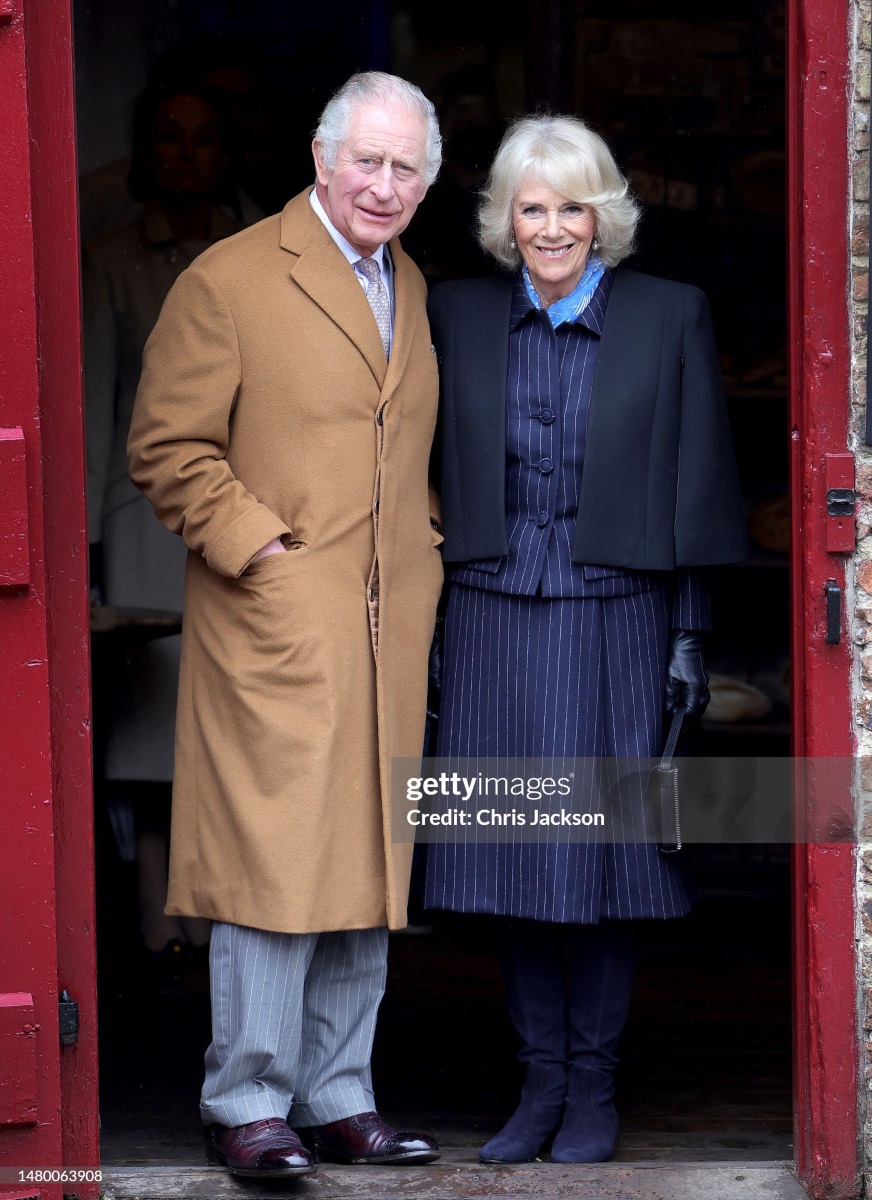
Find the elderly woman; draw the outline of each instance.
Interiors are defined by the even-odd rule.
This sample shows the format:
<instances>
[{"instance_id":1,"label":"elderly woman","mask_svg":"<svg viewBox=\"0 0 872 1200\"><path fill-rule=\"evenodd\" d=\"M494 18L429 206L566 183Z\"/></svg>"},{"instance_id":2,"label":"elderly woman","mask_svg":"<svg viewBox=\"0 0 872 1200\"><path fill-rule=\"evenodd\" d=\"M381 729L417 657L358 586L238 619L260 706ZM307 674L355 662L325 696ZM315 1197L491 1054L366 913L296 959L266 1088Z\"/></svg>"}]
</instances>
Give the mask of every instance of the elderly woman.
<instances>
[{"instance_id":1,"label":"elderly woman","mask_svg":"<svg viewBox=\"0 0 872 1200\"><path fill-rule=\"evenodd\" d=\"M701 713L709 697L700 639L710 619L702 567L739 560L747 552L740 497L709 314L704 295L692 287L636 274L618 266L631 253L638 211L604 141L574 117L539 116L520 119L506 134L494 161L480 211L480 242L511 274L446 284L432 293L430 322L441 365L443 548L451 589L446 618L442 709L437 753L447 757L648 757L663 751L663 709ZM424 899L429 908L497 916L497 948L526 1077L518 1109L480 1154L486 1163L533 1160L553 1133L552 1161L596 1163L612 1155L618 1124L613 1101L616 1052L630 1000L636 921L678 917L690 911L681 855L665 855L653 841L527 843L514 842L428 846Z\"/></svg>"}]
</instances>

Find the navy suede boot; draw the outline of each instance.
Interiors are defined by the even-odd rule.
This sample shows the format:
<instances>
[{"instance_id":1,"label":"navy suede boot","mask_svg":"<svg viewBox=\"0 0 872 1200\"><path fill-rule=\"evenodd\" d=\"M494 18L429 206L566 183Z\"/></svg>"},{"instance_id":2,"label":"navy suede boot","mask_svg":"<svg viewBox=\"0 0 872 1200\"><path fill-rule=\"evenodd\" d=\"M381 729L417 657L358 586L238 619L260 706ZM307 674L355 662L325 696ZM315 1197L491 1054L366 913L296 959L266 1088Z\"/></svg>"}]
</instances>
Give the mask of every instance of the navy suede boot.
<instances>
[{"instance_id":1,"label":"navy suede boot","mask_svg":"<svg viewBox=\"0 0 872 1200\"><path fill-rule=\"evenodd\" d=\"M480 1149L480 1160L485 1163L515 1163L531 1161L538 1156L543 1146L559 1125L563 1115L567 1083L566 1064L543 1064L529 1063L519 1106L501 1131Z\"/></svg>"},{"instance_id":2,"label":"navy suede boot","mask_svg":"<svg viewBox=\"0 0 872 1200\"><path fill-rule=\"evenodd\" d=\"M481 1161L491 1163L515 1163L534 1160L562 1120L566 1093L568 1024L563 946L563 929L550 923L520 920L500 920L498 924L496 947L505 985L509 1013L521 1042L519 1058L526 1066L526 1077L519 1106L502 1130L480 1150Z\"/></svg>"},{"instance_id":3,"label":"navy suede boot","mask_svg":"<svg viewBox=\"0 0 872 1200\"><path fill-rule=\"evenodd\" d=\"M551 1152L551 1160L555 1162L596 1163L606 1161L613 1153L619 1125L618 1115L614 1105L614 1071L589 1069L572 1066L569 1073L569 1084L564 1121L554 1141Z\"/></svg>"},{"instance_id":4,"label":"navy suede boot","mask_svg":"<svg viewBox=\"0 0 872 1200\"><path fill-rule=\"evenodd\" d=\"M629 1008L636 953L636 932L631 922L606 921L594 926L574 926L571 933L572 949L569 1050L570 1066L565 1114L561 1128L554 1140L551 1153L552 1162L600 1163L610 1158L614 1150L619 1122L614 1103L615 1073L618 1061L617 1049Z\"/></svg>"}]
</instances>

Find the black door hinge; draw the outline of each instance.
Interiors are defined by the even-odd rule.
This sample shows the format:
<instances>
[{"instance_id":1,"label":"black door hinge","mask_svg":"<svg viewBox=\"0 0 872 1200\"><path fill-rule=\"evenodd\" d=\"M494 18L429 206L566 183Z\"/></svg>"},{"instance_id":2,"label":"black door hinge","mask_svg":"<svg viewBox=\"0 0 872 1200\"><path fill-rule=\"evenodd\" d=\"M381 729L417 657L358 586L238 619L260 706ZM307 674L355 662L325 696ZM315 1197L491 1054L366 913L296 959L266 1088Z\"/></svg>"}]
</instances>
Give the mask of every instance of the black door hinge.
<instances>
[{"instance_id":1,"label":"black door hinge","mask_svg":"<svg viewBox=\"0 0 872 1200\"><path fill-rule=\"evenodd\" d=\"M854 489L844 488L830 488L827 492L827 512L829 516L842 517L852 516L855 512L855 494Z\"/></svg>"},{"instance_id":2,"label":"black door hinge","mask_svg":"<svg viewBox=\"0 0 872 1200\"><path fill-rule=\"evenodd\" d=\"M59 999L59 1028L61 1045L68 1046L77 1044L79 1035L79 1007L77 1002L73 1000L68 990L64 989L61 993Z\"/></svg>"},{"instance_id":3,"label":"black door hinge","mask_svg":"<svg viewBox=\"0 0 872 1200\"><path fill-rule=\"evenodd\" d=\"M841 610L842 592L835 580L827 580L825 584L826 614L826 645L839 645L841 636Z\"/></svg>"}]
</instances>

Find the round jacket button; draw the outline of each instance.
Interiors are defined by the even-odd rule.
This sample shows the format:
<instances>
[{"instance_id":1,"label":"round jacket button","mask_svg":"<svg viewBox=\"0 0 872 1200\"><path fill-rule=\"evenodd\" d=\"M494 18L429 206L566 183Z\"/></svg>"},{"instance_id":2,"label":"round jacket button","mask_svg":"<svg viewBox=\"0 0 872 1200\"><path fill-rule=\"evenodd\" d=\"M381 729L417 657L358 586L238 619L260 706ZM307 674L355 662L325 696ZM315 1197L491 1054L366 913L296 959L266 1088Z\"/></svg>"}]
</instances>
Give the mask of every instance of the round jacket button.
<instances>
[{"instance_id":1,"label":"round jacket button","mask_svg":"<svg viewBox=\"0 0 872 1200\"><path fill-rule=\"evenodd\" d=\"M544 458L540 461L539 468L542 474L550 474L553 470L553 462L548 458Z\"/></svg>"},{"instance_id":2,"label":"round jacket button","mask_svg":"<svg viewBox=\"0 0 872 1200\"><path fill-rule=\"evenodd\" d=\"M549 407L541 410L539 415L542 422L547 425L553 423L555 419L555 413Z\"/></svg>"},{"instance_id":3,"label":"round jacket button","mask_svg":"<svg viewBox=\"0 0 872 1200\"><path fill-rule=\"evenodd\" d=\"M543 528L548 525L550 518L548 511L540 511L537 516L537 527Z\"/></svg>"}]
</instances>

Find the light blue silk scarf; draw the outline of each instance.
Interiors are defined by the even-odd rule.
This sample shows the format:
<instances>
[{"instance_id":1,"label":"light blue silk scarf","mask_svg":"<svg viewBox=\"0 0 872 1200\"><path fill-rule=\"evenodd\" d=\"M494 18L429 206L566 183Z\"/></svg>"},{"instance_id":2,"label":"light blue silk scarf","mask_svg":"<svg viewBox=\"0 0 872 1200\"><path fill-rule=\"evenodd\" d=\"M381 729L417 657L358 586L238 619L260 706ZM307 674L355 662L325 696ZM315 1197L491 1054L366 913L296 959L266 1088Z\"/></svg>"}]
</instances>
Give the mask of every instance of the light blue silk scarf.
<instances>
[{"instance_id":1,"label":"light blue silk scarf","mask_svg":"<svg viewBox=\"0 0 872 1200\"><path fill-rule=\"evenodd\" d=\"M581 279L570 294L556 302L545 310L554 328L565 322L572 322L586 309L605 271L605 263L597 256L590 253ZM532 284L526 264L523 265L523 277L526 290L531 303L538 309L543 309L543 304Z\"/></svg>"}]
</instances>

